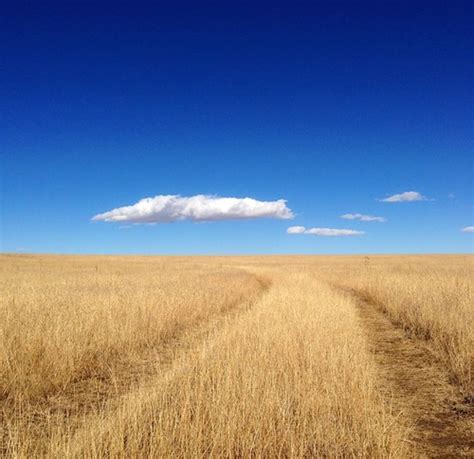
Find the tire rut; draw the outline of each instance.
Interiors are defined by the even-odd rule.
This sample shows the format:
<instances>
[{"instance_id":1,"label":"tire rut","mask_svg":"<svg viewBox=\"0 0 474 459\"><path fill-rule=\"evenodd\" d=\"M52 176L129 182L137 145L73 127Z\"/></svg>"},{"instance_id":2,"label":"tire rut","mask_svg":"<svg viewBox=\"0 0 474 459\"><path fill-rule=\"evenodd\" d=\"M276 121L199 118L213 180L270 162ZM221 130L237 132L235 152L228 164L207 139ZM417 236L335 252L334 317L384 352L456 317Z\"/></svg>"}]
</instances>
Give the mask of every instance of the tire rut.
<instances>
[{"instance_id":1,"label":"tire rut","mask_svg":"<svg viewBox=\"0 0 474 459\"><path fill-rule=\"evenodd\" d=\"M380 308L359 292L352 290L344 290L356 299L359 318L366 333L369 346L380 371L380 389L387 399L409 424L411 435L409 441L413 444L415 457L474 457L474 408L471 401L464 399L459 388L451 383L449 372L443 366L429 347L429 343L413 336L391 322Z\"/></svg>"}]
</instances>

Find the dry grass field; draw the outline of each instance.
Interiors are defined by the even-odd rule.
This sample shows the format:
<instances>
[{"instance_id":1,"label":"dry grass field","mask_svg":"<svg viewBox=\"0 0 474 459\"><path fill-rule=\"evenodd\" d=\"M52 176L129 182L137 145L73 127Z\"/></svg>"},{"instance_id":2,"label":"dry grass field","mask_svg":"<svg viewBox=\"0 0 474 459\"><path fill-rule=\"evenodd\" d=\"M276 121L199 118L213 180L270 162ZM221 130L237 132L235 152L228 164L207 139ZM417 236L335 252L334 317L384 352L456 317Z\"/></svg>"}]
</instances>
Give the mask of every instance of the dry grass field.
<instances>
[{"instance_id":1,"label":"dry grass field","mask_svg":"<svg viewBox=\"0 0 474 459\"><path fill-rule=\"evenodd\" d=\"M5 457L291 457L473 457L474 399L473 372L474 328L474 256L454 256L130 257L1 255L0 260L0 456Z\"/></svg>"}]
</instances>

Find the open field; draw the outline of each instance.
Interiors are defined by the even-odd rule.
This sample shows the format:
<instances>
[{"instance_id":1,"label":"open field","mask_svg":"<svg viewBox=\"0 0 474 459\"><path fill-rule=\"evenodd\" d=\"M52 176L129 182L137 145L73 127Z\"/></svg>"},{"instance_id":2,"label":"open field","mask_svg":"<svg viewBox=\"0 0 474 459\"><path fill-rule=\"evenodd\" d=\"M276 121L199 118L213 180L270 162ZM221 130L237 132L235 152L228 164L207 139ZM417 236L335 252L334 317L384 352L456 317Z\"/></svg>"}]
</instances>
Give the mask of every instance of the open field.
<instances>
[{"instance_id":1,"label":"open field","mask_svg":"<svg viewBox=\"0 0 474 459\"><path fill-rule=\"evenodd\" d=\"M422 457L473 456L474 404L473 366L474 334L474 256L425 256L157 257L130 257L1 255L0 260L0 456L9 457Z\"/></svg>"}]
</instances>

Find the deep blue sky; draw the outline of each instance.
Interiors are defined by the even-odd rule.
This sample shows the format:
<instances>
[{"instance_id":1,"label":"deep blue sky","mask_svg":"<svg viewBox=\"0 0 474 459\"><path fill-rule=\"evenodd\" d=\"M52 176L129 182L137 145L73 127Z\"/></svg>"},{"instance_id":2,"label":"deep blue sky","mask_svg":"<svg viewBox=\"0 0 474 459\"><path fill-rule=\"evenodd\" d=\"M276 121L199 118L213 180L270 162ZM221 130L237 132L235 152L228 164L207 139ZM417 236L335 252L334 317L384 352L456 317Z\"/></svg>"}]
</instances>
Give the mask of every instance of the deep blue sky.
<instances>
[{"instance_id":1,"label":"deep blue sky","mask_svg":"<svg viewBox=\"0 0 474 459\"><path fill-rule=\"evenodd\" d=\"M474 225L473 206L473 2L425 1L227 2L57 2L3 3L0 24L1 71L0 76L1 230L0 249L5 252L108 253L347 253L472 252L473 235L459 229ZM123 227L119 224L89 221L95 214L160 194L235 196L267 200L285 199L296 214L294 221L271 219L198 223L189 222ZM364 236L324 237L285 234L291 225L363 230ZM412 189L431 199L420 202L385 203L376 200ZM386 217L387 223L347 221L338 216L354 212Z\"/></svg>"}]
</instances>

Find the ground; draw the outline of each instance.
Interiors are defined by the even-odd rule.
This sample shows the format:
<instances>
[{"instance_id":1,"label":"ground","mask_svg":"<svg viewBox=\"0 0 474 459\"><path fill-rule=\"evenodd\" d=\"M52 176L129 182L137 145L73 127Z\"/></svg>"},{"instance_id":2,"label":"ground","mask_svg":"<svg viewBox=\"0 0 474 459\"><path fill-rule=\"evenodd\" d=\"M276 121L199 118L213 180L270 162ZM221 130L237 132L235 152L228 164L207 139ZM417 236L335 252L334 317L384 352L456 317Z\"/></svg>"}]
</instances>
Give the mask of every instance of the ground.
<instances>
[{"instance_id":1,"label":"ground","mask_svg":"<svg viewBox=\"0 0 474 459\"><path fill-rule=\"evenodd\" d=\"M347 457L457 457L474 455L472 432L474 427L472 367L473 359L473 256L247 257L96 257L5 255L0 257L1 318L0 353L0 451L4 457L102 457L106 456L217 457L263 456L268 457Z\"/></svg>"}]
</instances>

